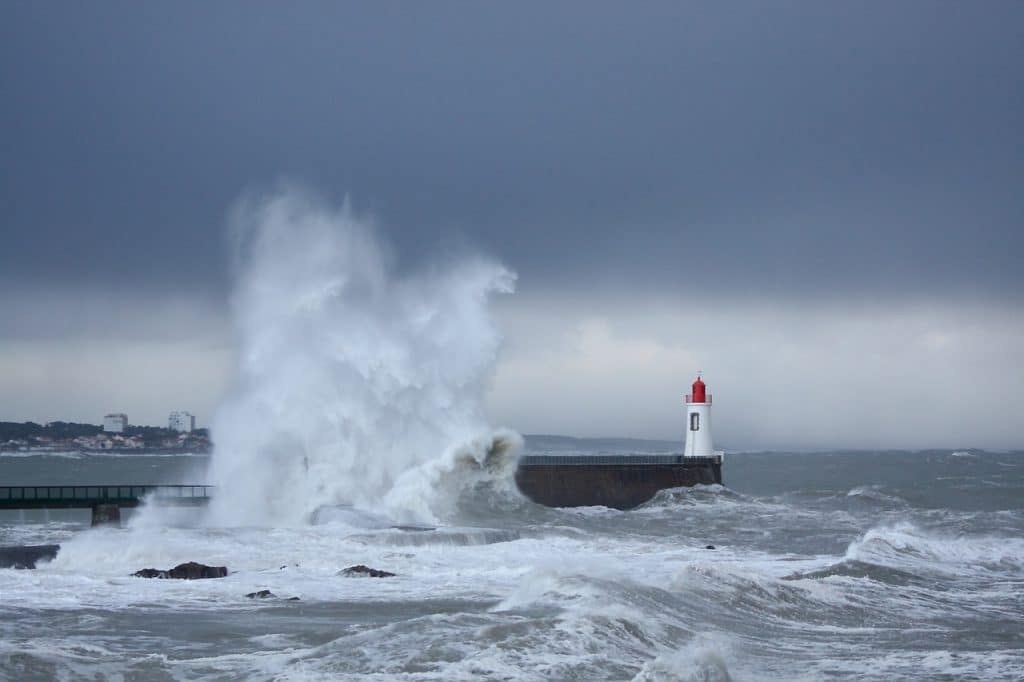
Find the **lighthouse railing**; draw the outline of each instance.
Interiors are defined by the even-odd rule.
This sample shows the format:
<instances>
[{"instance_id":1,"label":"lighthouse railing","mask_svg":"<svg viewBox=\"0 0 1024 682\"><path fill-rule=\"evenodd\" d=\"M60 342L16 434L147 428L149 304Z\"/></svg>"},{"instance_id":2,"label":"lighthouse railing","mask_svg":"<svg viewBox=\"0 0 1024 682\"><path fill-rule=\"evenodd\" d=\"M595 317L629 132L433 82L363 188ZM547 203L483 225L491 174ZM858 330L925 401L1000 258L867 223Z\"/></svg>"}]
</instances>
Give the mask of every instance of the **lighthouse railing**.
<instances>
[{"instance_id":1,"label":"lighthouse railing","mask_svg":"<svg viewBox=\"0 0 1024 682\"><path fill-rule=\"evenodd\" d=\"M704 404L712 404L712 394L706 394ZM692 394L687 394L685 399L687 403L693 403Z\"/></svg>"}]
</instances>

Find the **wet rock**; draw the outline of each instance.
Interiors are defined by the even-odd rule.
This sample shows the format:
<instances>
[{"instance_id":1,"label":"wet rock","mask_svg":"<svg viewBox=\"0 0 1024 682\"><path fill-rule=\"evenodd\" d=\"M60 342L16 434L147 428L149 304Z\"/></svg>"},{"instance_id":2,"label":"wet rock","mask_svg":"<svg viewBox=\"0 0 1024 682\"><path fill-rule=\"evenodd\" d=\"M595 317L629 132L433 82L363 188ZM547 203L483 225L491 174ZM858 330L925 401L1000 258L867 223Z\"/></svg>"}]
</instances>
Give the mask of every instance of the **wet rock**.
<instances>
[{"instance_id":1,"label":"wet rock","mask_svg":"<svg viewBox=\"0 0 1024 682\"><path fill-rule=\"evenodd\" d=\"M167 571L150 568L146 568L138 571L133 574L133 577L150 578L167 578Z\"/></svg>"},{"instance_id":2,"label":"wet rock","mask_svg":"<svg viewBox=\"0 0 1024 682\"><path fill-rule=\"evenodd\" d=\"M51 560L57 555L60 545L39 545L37 546L14 546L0 547L0 568L29 569L35 569L37 561L46 561Z\"/></svg>"},{"instance_id":3,"label":"wet rock","mask_svg":"<svg viewBox=\"0 0 1024 682\"><path fill-rule=\"evenodd\" d=\"M349 577L372 577L376 578L393 577L397 574L389 572L371 568L364 565L355 565L339 571L338 575Z\"/></svg>"},{"instance_id":4,"label":"wet rock","mask_svg":"<svg viewBox=\"0 0 1024 682\"><path fill-rule=\"evenodd\" d=\"M249 593L244 596L250 599L258 599L277 598L270 590L260 590L258 591Z\"/></svg>"},{"instance_id":5,"label":"wet rock","mask_svg":"<svg viewBox=\"0 0 1024 682\"><path fill-rule=\"evenodd\" d=\"M249 593L244 596L250 599L278 599L279 597L269 590L260 590L258 591ZM293 597L284 598L283 601L300 601L299 596L291 596Z\"/></svg>"},{"instance_id":6,"label":"wet rock","mask_svg":"<svg viewBox=\"0 0 1024 682\"><path fill-rule=\"evenodd\" d=\"M165 579L182 579L186 580L220 578L227 576L227 568L223 566L209 566L195 562L186 562L166 571L152 568L141 569L132 575L135 577Z\"/></svg>"},{"instance_id":7,"label":"wet rock","mask_svg":"<svg viewBox=\"0 0 1024 682\"><path fill-rule=\"evenodd\" d=\"M173 579L184 579L188 580L197 579L219 578L227 576L228 572L227 568L223 566L209 566L193 562L187 562L170 569L169 573L169 577Z\"/></svg>"},{"instance_id":8,"label":"wet rock","mask_svg":"<svg viewBox=\"0 0 1024 682\"><path fill-rule=\"evenodd\" d=\"M711 544L705 546L705 549L710 550L714 550L717 548L713 545L709 545Z\"/></svg>"}]
</instances>

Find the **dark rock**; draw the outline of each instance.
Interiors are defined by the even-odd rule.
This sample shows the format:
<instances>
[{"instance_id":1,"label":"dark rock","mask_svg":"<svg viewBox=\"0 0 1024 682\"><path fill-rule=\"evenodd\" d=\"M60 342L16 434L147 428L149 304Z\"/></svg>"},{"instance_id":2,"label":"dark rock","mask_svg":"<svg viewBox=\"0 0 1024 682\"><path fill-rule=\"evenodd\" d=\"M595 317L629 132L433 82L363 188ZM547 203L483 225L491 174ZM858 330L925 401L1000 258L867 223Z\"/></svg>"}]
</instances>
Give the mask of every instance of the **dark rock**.
<instances>
[{"instance_id":1,"label":"dark rock","mask_svg":"<svg viewBox=\"0 0 1024 682\"><path fill-rule=\"evenodd\" d=\"M150 568L146 568L138 571L133 574L133 577L150 578L168 578L167 571Z\"/></svg>"},{"instance_id":2,"label":"dark rock","mask_svg":"<svg viewBox=\"0 0 1024 682\"><path fill-rule=\"evenodd\" d=\"M174 579L184 579L188 580L197 579L219 578L226 577L228 573L227 567L221 566L209 566L193 562L188 562L179 565L173 568L168 571L168 577Z\"/></svg>"},{"instance_id":3,"label":"dark rock","mask_svg":"<svg viewBox=\"0 0 1024 682\"><path fill-rule=\"evenodd\" d=\"M294 597L287 598L286 601L300 601L300 598L296 596L292 596Z\"/></svg>"},{"instance_id":4,"label":"dark rock","mask_svg":"<svg viewBox=\"0 0 1024 682\"><path fill-rule=\"evenodd\" d=\"M713 545L707 545L705 548L705 549L710 550L714 550L717 548Z\"/></svg>"},{"instance_id":5,"label":"dark rock","mask_svg":"<svg viewBox=\"0 0 1024 682\"><path fill-rule=\"evenodd\" d=\"M249 593L244 596L250 599L256 599L277 598L270 590L260 590L260 591Z\"/></svg>"},{"instance_id":6,"label":"dark rock","mask_svg":"<svg viewBox=\"0 0 1024 682\"><path fill-rule=\"evenodd\" d=\"M60 545L39 545L37 546L14 546L0 547L0 568L29 569L35 569L37 561L46 561L54 559L60 549Z\"/></svg>"},{"instance_id":7,"label":"dark rock","mask_svg":"<svg viewBox=\"0 0 1024 682\"><path fill-rule=\"evenodd\" d=\"M133 574L134 577L166 579L182 579L187 580L200 579L221 578L226 576L228 572L225 566L209 566L193 562L187 562L165 571L151 568L143 569Z\"/></svg>"},{"instance_id":8,"label":"dark rock","mask_svg":"<svg viewBox=\"0 0 1024 682\"><path fill-rule=\"evenodd\" d=\"M344 569L337 574L348 577L373 577L377 578L390 577L395 577L394 573L371 568L364 565L356 565Z\"/></svg>"}]
</instances>

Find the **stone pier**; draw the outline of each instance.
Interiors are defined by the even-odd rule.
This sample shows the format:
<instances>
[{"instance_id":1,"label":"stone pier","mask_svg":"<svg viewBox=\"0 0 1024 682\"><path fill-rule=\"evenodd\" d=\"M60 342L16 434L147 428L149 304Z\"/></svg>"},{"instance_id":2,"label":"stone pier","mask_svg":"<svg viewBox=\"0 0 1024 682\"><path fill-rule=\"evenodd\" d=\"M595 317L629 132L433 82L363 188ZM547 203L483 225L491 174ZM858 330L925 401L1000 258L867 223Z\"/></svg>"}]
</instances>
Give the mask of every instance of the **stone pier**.
<instances>
[{"instance_id":1,"label":"stone pier","mask_svg":"<svg viewBox=\"0 0 1024 682\"><path fill-rule=\"evenodd\" d=\"M679 455L610 455L576 456L554 455L528 455L520 458L515 478L518 489L532 501L549 507L567 507L600 505L624 510L636 507L651 499L658 491L671 488L722 483L722 457L687 457Z\"/></svg>"},{"instance_id":2,"label":"stone pier","mask_svg":"<svg viewBox=\"0 0 1024 682\"><path fill-rule=\"evenodd\" d=\"M91 507L91 527L105 526L120 527L121 514L120 513L120 507L116 504L97 504Z\"/></svg>"}]
</instances>

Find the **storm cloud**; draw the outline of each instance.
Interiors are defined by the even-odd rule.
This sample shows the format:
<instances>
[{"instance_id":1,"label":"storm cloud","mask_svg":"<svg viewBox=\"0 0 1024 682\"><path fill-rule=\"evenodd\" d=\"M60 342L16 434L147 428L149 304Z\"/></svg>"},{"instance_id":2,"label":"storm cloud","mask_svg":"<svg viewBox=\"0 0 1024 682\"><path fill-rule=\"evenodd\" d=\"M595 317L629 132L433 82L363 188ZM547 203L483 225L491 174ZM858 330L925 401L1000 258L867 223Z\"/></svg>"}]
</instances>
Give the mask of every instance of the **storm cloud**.
<instances>
[{"instance_id":1,"label":"storm cloud","mask_svg":"<svg viewBox=\"0 0 1024 682\"><path fill-rule=\"evenodd\" d=\"M585 435L677 436L678 400L697 369L704 369L722 407L715 415L719 438L742 447L936 445L1020 446L1024 433L1012 417L1020 412L1024 154L1024 7L1019 3L681 3L309 4L6 3L0 10L0 311L1 419L96 419L114 408L156 424L172 409L192 409L205 421L231 375L227 214L240 197L290 179L374 219L393 244L397 269L414 268L461 248L482 250L519 272L519 293L498 307L507 342L491 395L492 417L510 427ZM798 388L811 407L807 425L782 426L769 414L766 394ZM884 425L869 426L880 407L866 398L883 383L894 397ZM949 402L965 381L985 399ZM127 383L109 367L150 367ZM165 366L192 368L164 376Z\"/></svg>"}]
</instances>

